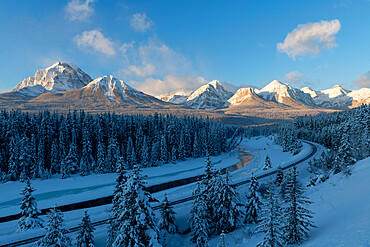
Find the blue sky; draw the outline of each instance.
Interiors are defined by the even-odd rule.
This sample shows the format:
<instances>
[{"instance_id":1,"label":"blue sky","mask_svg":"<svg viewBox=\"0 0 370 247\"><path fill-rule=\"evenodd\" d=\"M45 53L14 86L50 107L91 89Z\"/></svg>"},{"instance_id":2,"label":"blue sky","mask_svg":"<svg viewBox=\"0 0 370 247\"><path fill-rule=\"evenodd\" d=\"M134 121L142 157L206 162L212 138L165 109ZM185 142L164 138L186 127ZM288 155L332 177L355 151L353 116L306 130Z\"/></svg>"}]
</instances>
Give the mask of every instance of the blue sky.
<instances>
[{"instance_id":1,"label":"blue sky","mask_svg":"<svg viewBox=\"0 0 370 247\"><path fill-rule=\"evenodd\" d=\"M63 1L57 0L39 1L1 0L0 5L0 44L2 48L0 55L0 91L11 90L19 81L34 74L37 69L47 67L57 61L73 62L94 78L107 74L111 74L148 93L157 94L182 88L191 90L208 81L215 79L237 85L252 85L260 88L274 79L286 82L296 87L309 86L315 89L324 89L339 84L348 89L370 86L370 0L340 0L336 1L302 0L267 1L263 0L237 1L201 1L197 0L177 1L123 1L83 0Z\"/></svg>"}]
</instances>

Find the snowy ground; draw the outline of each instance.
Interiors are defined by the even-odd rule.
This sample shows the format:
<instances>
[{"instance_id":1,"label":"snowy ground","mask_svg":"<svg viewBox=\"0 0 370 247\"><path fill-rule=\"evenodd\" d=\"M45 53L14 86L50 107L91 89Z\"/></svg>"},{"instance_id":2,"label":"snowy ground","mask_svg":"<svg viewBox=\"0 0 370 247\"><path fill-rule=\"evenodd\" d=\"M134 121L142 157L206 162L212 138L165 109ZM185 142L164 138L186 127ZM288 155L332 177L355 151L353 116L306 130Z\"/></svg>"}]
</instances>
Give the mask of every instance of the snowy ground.
<instances>
[{"instance_id":1,"label":"snowy ground","mask_svg":"<svg viewBox=\"0 0 370 247\"><path fill-rule=\"evenodd\" d=\"M310 189L305 193L313 203L309 209L315 213L313 220L317 227L311 231L309 239L301 245L304 246L312 246L316 247L323 246L370 246L370 170L370 157L355 163L352 176L346 177L341 174L334 175L324 183ZM249 231L247 226L231 233L227 234L226 239L229 247L244 246L256 246L263 238L263 234L256 234L248 238ZM216 247L219 240L217 236L210 241L210 247ZM303 172L301 172L301 180L307 180Z\"/></svg>"},{"instance_id":2,"label":"snowy ground","mask_svg":"<svg viewBox=\"0 0 370 247\"><path fill-rule=\"evenodd\" d=\"M33 181L33 185L37 190L35 194L37 200L40 208L50 207L56 203L60 205L105 196L111 194L113 189L115 174L105 174L103 175L94 175L83 177L78 176L64 180L58 179L53 179L41 181ZM274 145L272 140L267 138L259 137L243 141L240 146L241 150L245 151L246 150L253 154L253 158L249 164L245 167L232 173L232 180L236 182L250 177L251 173L258 175L263 173L263 167L266 154L270 156L271 162L274 169L279 165L283 166L301 158L306 156L311 150L310 145L304 144L302 151L297 155L292 157L289 153L282 153L281 147ZM203 173L204 163L204 158L200 158L153 168L146 168L143 172L148 175L148 185L156 184L167 181L197 175ZM18 213L19 191L23 188L23 184L15 182L9 182L0 186L0 216ZM17 221L0 224L0 244L7 242L12 239L24 239L31 236L42 234L43 230L34 230L23 233L15 233ZM232 152L215 157L211 159L216 168L226 167L239 162L245 157L239 157L240 150L234 150ZM194 184L188 185L156 193L154 196L161 201L166 192L171 200L176 200L191 195ZM181 230L188 228L188 220L191 203L189 202L176 206L177 218ZM89 209L89 213L94 222L108 217L109 205ZM84 210L76 210L76 211L64 213L68 227L76 226L81 219ZM95 235L97 246L105 246L106 230L106 224L97 228ZM191 246L187 235L177 237L177 246L181 246L179 243L183 243L182 246ZM244 203L245 193L247 188L246 186L239 188L240 197ZM319 155L322 149L320 149L317 155Z\"/></svg>"}]
</instances>

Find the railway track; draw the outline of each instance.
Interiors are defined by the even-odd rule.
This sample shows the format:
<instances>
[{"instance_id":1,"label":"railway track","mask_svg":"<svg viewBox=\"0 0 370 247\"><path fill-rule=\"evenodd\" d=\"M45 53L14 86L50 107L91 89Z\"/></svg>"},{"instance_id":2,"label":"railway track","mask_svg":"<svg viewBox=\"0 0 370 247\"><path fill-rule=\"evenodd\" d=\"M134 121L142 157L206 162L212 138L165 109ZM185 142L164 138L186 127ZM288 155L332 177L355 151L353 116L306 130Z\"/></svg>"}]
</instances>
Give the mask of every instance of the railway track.
<instances>
[{"instance_id":1,"label":"railway track","mask_svg":"<svg viewBox=\"0 0 370 247\"><path fill-rule=\"evenodd\" d=\"M282 170L286 170L306 161L311 158L316 154L317 150L317 146L311 143L306 141L301 141L306 143L311 146L312 149L310 153L305 157L297 161L283 167L282 166ZM42 238L45 235L40 235L34 237L5 244L0 245L0 247L13 247L20 246L33 243ZM192 200L194 198L191 196L189 197L188 197L171 202L171 205L176 205L187 202ZM258 179L257 180L265 178L270 176L276 174L277 170L275 170L263 174L256 177ZM94 227L103 225L108 223L108 219L104 219L104 220L97 221L92 223ZM234 184L233 183L233 187L236 188L242 185L248 184L250 181L250 179L247 179ZM77 226L78 227L73 227L69 229L69 233L78 231L79 227ZM153 207L153 210L159 210L161 206L159 205Z\"/></svg>"}]
</instances>

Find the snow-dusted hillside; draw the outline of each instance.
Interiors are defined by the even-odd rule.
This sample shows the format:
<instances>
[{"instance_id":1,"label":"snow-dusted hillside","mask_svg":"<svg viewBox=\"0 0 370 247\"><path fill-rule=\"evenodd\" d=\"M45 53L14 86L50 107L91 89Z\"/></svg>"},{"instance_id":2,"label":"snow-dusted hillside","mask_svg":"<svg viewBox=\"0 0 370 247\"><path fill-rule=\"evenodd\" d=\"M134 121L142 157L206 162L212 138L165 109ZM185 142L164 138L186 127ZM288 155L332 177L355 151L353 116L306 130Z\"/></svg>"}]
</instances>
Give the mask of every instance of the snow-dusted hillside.
<instances>
[{"instance_id":1,"label":"snow-dusted hillside","mask_svg":"<svg viewBox=\"0 0 370 247\"><path fill-rule=\"evenodd\" d=\"M216 109L225 107L229 105L227 101L233 94L224 89L224 88L218 80L214 80L207 84L194 91L187 99L185 105L197 109Z\"/></svg>"},{"instance_id":2,"label":"snow-dusted hillside","mask_svg":"<svg viewBox=\"0 0 370 247\"><path fill-rule=\"evenodd\" d=\"M323 183L309 189L306 194L313 203L309 209L314 212L313 221L317 227L311 231L308 239L300 245L302 246L318 247L337 246L370 246L370 240L369 236L370 228L369 220L370 218L370 185L369 181L370 173L370 157L356 163L353 167L353 174L347 177L340 173L333 176ZM228 247L233 247L256 246L263 238L263 234L248 236L248 228L243 228L226 235L226 242ZM216 247L220 237L214 237L210 242L210 247Z\"/></svg>"},{"instance_id":3,"label":"snow-dusted hillside","mask_svg":"<svg viewBox=\"0 0 370 247\"><path fill-rule=\"evenodd\" d=\"M51 66L45 69L41 69L36 71L35 75L25 79L16 85L13 91L19 91L23 94L29 96L36 96L46 92L59 92L77 89L85 86L92 81L91 77L76 66L70 63L57 62Z\"/></svg>"}]
</instances>

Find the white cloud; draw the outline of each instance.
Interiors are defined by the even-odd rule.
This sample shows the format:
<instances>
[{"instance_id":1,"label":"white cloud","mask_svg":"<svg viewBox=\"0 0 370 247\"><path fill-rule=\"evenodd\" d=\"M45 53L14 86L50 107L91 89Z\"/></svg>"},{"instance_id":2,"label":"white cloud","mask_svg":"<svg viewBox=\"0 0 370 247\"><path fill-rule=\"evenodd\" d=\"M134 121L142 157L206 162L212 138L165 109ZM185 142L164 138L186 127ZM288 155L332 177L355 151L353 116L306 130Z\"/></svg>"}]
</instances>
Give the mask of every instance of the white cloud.
<instances>
[{"instance_id":1,"label":"white cloud","mask_svg":"<svg viewBox=\"0 0 370 247\"><path fill-rule=\"evenodd\" d=\"M133 15L132 15L130 20L130 24L133 29L138 32L144 32L148 30L153 24L153 21L145 15L147 14L145 13L137 13Z\"/></svg>"},{"instance_id":2,"label":"white cloud","mask_svg":"<svg viewBox=\"0 0 370 247\"><path fill-rule=\"evenodd\" d=\"M179 90L190 91L194 90L207 83L207 82L203 77L183 76L181 77L173 75L166 75L163 80L159 79L152 78L148 78L143 81L130 81L130 84L139 90L152 95L159 95Z\"/></svg>"},{"instance_id":3,"label":"white cloud","mask_svg":"<svg viewBox=\"0 0 370 247\"><path fill-rule=\"evenodd\" d=\"M70 21L87 21L94 12L94 10L92 6L93 0L79 1L81 0L73 0L69 1L65 8L66 16Z\"/></svg>"},{"instance_id":4,"label":"white cloud","mask_svg":"<svg viewBox=\"0 0 370 247\"><path fill-rule=\"evenodd\" d=\"M282 52L287 54L294 59L299 55L315 55L319 54L321 50L337 46L335 40L335 36L341 28L340 20L335 19L327 22L323 20L319 22L303 24L298 25L294 30L287 35L283 43L278 43L277 48L279 52Z\"/></svg>"},{"instance_id":5,"label":"white cloud","mask_svg":"<svg viewBox=\"0 0 370 247\"><path fill-rule=\"evenodd\" d=\"M298 83L302 81L304 77L304 75L297 71L291 71L293 72L288 72L290 73L285 74L285 80L291 83Z\"/></svg>"},{"instance_id":6,"label":"white cloud","mask_svg":"<svg viewBox=\"0 0 370 247\"><path fill-rule=\"evenodd\" d=\"M121 53L127 54L125 53L129 50L127 49L134 48L135 41L131 41L130 43L124 43L122 46L121 44L120 50L123 52Z\"/></svg>"},{"instance_id":7,"label":"white cloud","mask_svg":"<svg viewBox=\"0 0 370 247\"><path fill-rule=\"evenodd\" d=\"M155 66L151 64L147 64L144 66L139 66L133 65L129 66L129 71L127 72L128 74L131 73L135 74L138 77L144 77L151 76L155 71Z\"/></svg>"},{"instance_id":8,"label":"white cloud","mask_svg":"<svg viewBox=\"0 0 370 247\"><path fill-rule=\"evenodd\" d=\"M354 81L355 84L360 87L365 87L369 88L370 86L370 71L369 71L362 75L359 75L357 80Z\"/></svg>"},{"instance_id":9,"label":"white cloud","mask_svg":"<svg viewBox=\"0 0 370 247\"><path fill-rule=\"evenodd\" d=\"M154 76L157 78L162 78L165 76L170 74L175 75L182 75L192 73L190 61L184 57L181 53L175 51L162 42L156 39L154 39L135 45L132 43L126 44L119 49L123 52L124 62L121 66L121 69L116 73L119 77L134 80L138 80L148 76Z\"/></svg>"},{"instance_id":10,"label":"white cloud","mask_svg":"<svg viewBox=\"0 0 370 247\"><path fill-rule=\"evenodd\" d=\"M114 48L113 42L108 38L104 37L104 36L100 31L95 29L90 31L85 31L80 35L75 36L74 40L79 47L88 47L93 49L94 51L102 53L106 55L115 55L116 52Z\"/></svg>"}]
</instances>

